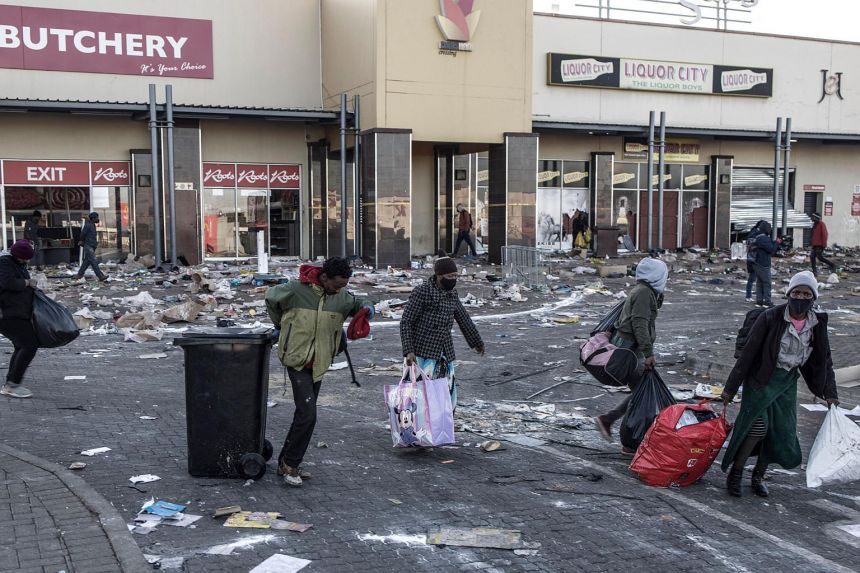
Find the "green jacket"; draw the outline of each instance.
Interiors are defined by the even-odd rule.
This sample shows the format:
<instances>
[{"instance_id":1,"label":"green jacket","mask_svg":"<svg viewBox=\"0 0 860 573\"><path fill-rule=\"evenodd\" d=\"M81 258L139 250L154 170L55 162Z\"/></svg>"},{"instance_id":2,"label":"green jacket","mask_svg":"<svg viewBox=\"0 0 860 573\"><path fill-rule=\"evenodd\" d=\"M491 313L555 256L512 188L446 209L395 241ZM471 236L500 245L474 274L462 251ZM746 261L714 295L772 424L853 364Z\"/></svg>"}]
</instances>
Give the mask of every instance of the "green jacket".
<instances>
[{"instance_id":1,"label":"green jacket","mask_svg":"<svg viewBox=\"0 0 860 573\"><path fill-rule=\"evenodd\" d=\"M300 370L313 361L313 380L319 382L331 365L340 344L344 321L364 306L370 306L369 302L359 300L345 289L336 295L326 295L323 287L292 281L270 288L265 296L267 312L274 325L281 330L278 349L279 358L284 366Z\"/></svg>"},{"instance_id":2,"label":"green jacket","mask_svg":"<svg viewBox=\"0 0 860 573\"><path fill-rule=\"evenodd\" d=\"M631 290L622 308L621 314L615 326L618 331L627 338L635 340L639 349L646 358L653 355L653 344L656 339L656 320L658 312L657 295L656 291L645 282L639 281Z\"/></svg>"}]
</instances>

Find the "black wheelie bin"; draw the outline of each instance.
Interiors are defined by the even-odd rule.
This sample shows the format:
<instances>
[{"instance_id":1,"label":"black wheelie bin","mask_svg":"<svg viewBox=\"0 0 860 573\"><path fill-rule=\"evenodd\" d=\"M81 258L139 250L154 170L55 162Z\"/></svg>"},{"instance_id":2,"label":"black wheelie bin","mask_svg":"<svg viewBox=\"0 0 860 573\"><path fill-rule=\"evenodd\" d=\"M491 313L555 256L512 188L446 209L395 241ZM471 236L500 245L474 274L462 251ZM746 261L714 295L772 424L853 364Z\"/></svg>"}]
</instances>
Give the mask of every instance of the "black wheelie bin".
<instances>
[{"instance_id":1,"label":"black wheelie bin","mask_svg":"<svg viewBox=\"0 0 860 573\"><path fill-rule=\"evenodd\" d=\"M266 472L266 462L272 457L272 445L265 438L270 353L272 344L271 331L252 330L239 328L219 328L204 331L190 332L174 340L174 345L183 348L185 355L185 372L188 466L189 474L195 477L240 477L257 480Z\"/></svg>"}]
</instances>

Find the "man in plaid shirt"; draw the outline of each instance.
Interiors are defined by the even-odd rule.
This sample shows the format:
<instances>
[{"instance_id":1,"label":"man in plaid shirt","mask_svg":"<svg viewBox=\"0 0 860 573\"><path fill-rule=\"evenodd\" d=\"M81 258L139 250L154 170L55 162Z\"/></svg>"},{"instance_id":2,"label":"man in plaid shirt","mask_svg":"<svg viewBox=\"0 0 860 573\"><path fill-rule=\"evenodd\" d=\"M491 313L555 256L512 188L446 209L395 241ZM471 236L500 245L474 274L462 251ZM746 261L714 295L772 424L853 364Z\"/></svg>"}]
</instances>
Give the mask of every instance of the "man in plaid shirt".
<instances>
[{"instance_id":1,"label":"man in plaid shirt","mask_svg":"<svg viewBox=\"0 0 860 573\"><path fill-rule=\"evenodd\" d=\"M455 319L469 346L481 355L484 355L484 344L478 331L461 302L456 291L457 273L456 263L450 257L442 257L434 264L434 275L413 291L405 308L400 324L402 350L408 364L416 364L434 379L447 378L453 406L457 405L457 388L454 380L455 354L451 332Z\"/></svg>"}]
</instances>

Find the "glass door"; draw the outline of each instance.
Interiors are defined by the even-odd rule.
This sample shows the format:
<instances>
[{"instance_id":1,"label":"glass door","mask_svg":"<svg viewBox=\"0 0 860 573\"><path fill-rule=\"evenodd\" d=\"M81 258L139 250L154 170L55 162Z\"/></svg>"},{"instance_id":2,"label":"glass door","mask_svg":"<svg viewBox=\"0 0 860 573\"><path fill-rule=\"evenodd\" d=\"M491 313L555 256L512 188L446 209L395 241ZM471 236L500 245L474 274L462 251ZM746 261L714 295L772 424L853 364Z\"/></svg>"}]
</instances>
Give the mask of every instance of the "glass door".
<instances>
[{"instance_id":1,"label":"glass door","mask_svg":"<svg viewBox=\"0 0 860 573\"><path fill-rule=\"evenodd\" d=\"M203 188L203 203L204 253L207 258L234 258L238 256L236 214L236 190L232 188Z\"/></svg>"}]
</instances>

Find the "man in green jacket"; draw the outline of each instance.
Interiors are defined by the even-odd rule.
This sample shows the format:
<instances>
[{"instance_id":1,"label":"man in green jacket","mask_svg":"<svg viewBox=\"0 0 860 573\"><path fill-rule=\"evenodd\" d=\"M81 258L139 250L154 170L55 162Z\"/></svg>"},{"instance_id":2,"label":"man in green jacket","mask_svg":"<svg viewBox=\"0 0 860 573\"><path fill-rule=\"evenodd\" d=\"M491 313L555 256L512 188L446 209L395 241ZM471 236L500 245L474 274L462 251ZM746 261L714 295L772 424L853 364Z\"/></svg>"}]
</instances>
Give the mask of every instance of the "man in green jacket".
<instances>
[{"instance_id":1,"label":"man in green jacket","mask_svg":"<svg viewBox=\"0 0 860 573\"><path fill-rule=\"evenodd\" d=\"M658 310L662 304L663 295L668 276L668 269L663 261L653 258L645 258L637 265L635 278L637 282L628 295L619 318L615 325L615 332L611 341L617 347L630 349L636 352L641 364L626 383L634 391L646 369L653 369L655 362L653 346L656 339L656 321ZM612 442L611 425L624 415L632 396L628 397L609 413L593 418L597 428L608 442ZM630 455L635 452L624 446L621 452Z\"/></svg>"},{"instance_id":2,"label":"man in green jacket","mask_svg":"<svg viewBox=\"0 0 860 573\"><path fill-rule=\"evenodd\" d=\"M316 421L316 404L323 376L331 365L340 345L344 320L359 313L372 319L373 307L368 301L360 301L345 289L352 274L348 262L341 258L330 258L321 266L301 265L299 280L276 286L268 290L266 297L267 312L275 327L279 329L278 355L290 378L295 406L294 418L278 459L278 473L282 475L286 484L297 487L302 485L302 477L309 478L309 474L299 469L311 439Z\"/></svg>"}]
</instances>

